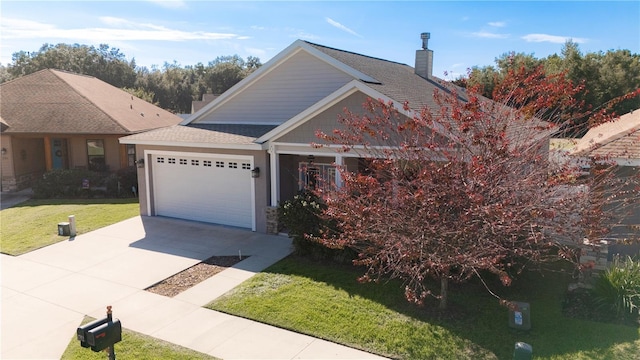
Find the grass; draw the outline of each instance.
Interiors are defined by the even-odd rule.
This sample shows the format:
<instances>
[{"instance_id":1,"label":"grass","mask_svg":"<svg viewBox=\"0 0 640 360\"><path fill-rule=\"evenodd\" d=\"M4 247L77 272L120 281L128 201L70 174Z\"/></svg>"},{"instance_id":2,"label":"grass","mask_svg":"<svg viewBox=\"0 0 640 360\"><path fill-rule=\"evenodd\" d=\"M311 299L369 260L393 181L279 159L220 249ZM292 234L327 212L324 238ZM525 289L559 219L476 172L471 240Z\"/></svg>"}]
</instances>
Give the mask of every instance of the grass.
<instances>
[{"instance_id":1,"label":"grass","mask_svg":"<svg viewBox=\"0 0 640 360\"><path fill-rule=\"evenodd\" d=\"M168 359L176 360L199 359L215 359L217 358L145 335L125 329L122 329L122 341L115 344L115 350L116 358L120 360L145 360ZM107 356L106 352L94 352L89 348L80 347L80 343L74 335L60 360L104 360ZM82 324L95 320L86 316Z\"/></svg>"},{"instance_id":2,"label":"grass","mask_svg":"<svg viewBox=\"0 0 640 360\"><path fill-rule=\"evenodd\" d=\"M353 268L322 264L290 256L247 281L230 293L209 304L208 308L253 319L393 358L412 359L512 359L515 342L520 341L532 344L535 359L637 359L640 355L640 343L638 329L634 327L594 322L563 317L561 305L570 276L563 273L527 273L510 288L498 288L504 298L531 303L532 328L528 333L508 328L508 310L502 306L477 283L451 286L450 310L445 316L434 310L435 301L420 309L404 301L401 284L394 281L376 284L359 284L356 279L360 273Z\"/></svg>"},{"instance_id":3,"label":"grass","mask_svg":"<svg viewBox=\"0 0 640 360\"><path fill-rule=\"evenodd\" d=\"M67 222L69 215L75 215L77 235L79 235L130 218L139 214L138 199L76 199L68 200L62 199L30 200L13 207L0 211L0 252L11 255L20 255L39 248L67 239L68 237L59 236L57 226L58 222Z\"/></svg>"}]
</instances>

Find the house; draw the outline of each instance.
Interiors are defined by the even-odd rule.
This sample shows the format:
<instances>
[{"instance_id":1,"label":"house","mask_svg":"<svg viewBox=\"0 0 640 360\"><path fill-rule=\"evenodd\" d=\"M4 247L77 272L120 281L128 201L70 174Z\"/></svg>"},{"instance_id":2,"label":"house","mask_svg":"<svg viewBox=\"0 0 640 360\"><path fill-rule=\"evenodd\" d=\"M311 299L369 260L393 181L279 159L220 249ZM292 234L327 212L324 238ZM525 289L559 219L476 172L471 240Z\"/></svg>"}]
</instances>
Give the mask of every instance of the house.
<instances>
[{"instance_id":1,"label":"house","mask_svg":"<svg viewBox=\"0 0 640 360\"><path fill-rule=\"evenodd\" d=\"M308 182L316 177L339 184L341 180L336 165L357 171L363 166L357 154L337 152L331 148L311 146L317 141L316 130L330 133L337 125L337 117L345 107L359 112L368 97L394 103L404 116L412 116L401 109L406 101L416 112L426 106L435 108L433 91L443 88L440 81L432 75L433 51L427 47L428 34L424 32L422 49L416 51L415 68L408 65L337 49L301 40L297 40L260 68L193 114L179 125L132 135L120 139L121 144L134 145L144 167L138 169L141 215L174 217L247 228L260 232L273 232L277 230L276 207L282 201L290 199Z\"/></svg>"},{"instance_id":2,"label":"house","mask_svg":"<svg viewBox=\"0 0 640 360\"><path fill-rule=\"evenodd\" d=\"M135 147L131 145L119 145L118 138L144 131L178 124L182 119L173 114L93 77L56 70L47 69L0 84L1 150L1 165L2 191L13 191L29 187L34 179L39 178L44 172L54 169L73 169L80 168L101 171L115 171L124 167L133 166L136 159Z\"/></svg>"},{"instance_id":3,"label":"house","mask_svg":"<svg viewBox=\"0 0 640 360\"><path fill-rule=\"evenodd\" d=\"M616 175L623 179L627 177L640 177L640 108L626 114L613 121L607 122L592 128L577 142L571 153L575 157L587 157L609 162L613 162L617 166ZM620 225L614 227L610 235L615 238L632 238L640 240L640 199L632 198L629 212Z\"/></svg>"}]
</instances>

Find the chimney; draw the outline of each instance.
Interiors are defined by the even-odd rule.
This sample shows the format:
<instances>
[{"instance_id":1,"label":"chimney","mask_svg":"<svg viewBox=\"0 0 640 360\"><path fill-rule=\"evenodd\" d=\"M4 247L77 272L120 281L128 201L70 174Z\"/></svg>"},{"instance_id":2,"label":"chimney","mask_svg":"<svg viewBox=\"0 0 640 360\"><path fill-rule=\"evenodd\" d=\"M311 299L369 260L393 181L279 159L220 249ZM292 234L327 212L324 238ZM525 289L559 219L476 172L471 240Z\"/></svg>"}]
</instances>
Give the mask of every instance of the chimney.
<instances>
[{"instance_id":1,"label":"chimney","mask_svg":"<svg viewBox=\"0 0 640 360\"><path fill-rule=\"evenodd\" d=\"M432 78L433 64L433 51L428 49L428 40L430 37L430 33L421 33L422 45L422 50L416 50L415 67L415 73L423 78L428 79Z\"/></svg>"}]
</instances>

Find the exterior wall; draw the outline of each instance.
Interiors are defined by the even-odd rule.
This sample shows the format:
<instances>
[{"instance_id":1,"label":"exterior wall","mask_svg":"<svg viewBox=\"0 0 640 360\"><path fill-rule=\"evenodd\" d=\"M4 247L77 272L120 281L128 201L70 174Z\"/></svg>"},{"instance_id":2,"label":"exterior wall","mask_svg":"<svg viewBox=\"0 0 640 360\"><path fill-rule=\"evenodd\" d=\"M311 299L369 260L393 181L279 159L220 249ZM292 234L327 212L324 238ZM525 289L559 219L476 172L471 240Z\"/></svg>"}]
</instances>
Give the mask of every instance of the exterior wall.
<instances>
[{"instance_id":1,"label":"exterior wall","mask_svg":"<svg viewBox=\"0 0 640 360\"><path fill-rule=\"evenodd\" d=\"M27 138L4 135L2 139L2 147L7 149L7 154L2 157L2 191L14 191L23 189L29 187L34 180L38 178L45 172L44 149L44 144L42 139L34 138Z\"/></svg>"},{"instance_id":2,"label":"exterior wall","mask_svg":"<svg viewBox=\"0 0 640 360\"><path fill-rule=\"evenodd\" d=\"M56 135L40 135L33 137L22 135L9 135L3 134L0 140L3 148L7 149L7 153L1 156L1 167L2 191L15 191L29 187L35 179L39 178L47 170L46 159L45 142L44 137L46 136L50 139L65 139L67 143L67 164L69 169L79 168L84 169L88 168L87 139L103 139L105 148L105 160L110 171L118 171L121 167L121 149L118 139L119 135L88 135L76 136Z\"/></svg>"},{"instance_id":3,"label":"exterior wall","mask_svg":"<svg viewBox=\"0 0 640 360\"><path fill-rule=\"evenodd\" d=\"M0 136L0 145L2 149L6 149L6 153L0 155L0 176L1 180L0 191L13 191L17 190L16 183L14 168L13 163L13 157L12 144L11 137L4 134Z\"/></svg>"},{"instance_id":4,"label":"exterior wall","mask_svg":"<svg viewBox=\"0 0 640 360\"><path fill-rule=\"evenodd\" d=\"M84 169L88 168L87 140L103 140L105 151L105 161L109 171L116 171L121 168L120 151L120 145L118 141L121 136L108 135L84 135L82 136L66 137L68 145L69 168L80 168ZM62 136L59 138L66 138Z\"/></svg>"},{"instance_id":5,"label":"exterior wall","mask_svg":"<svg viewBox=\"0 0 640 360\"><path fill-rule=\"evenodd\" d=\"M302 124L279 138L273 140L274 142L287 143L292 143L309 144L313 142L318 142L319 140L316 136L316 131L321 130L326 133L330 133L339 126L337 119L338 115L342 114L345 107L354 112L362 111L362 104L369 98L365 94L358 92L351 95L345 99L332 106L314 118Z\"/></svg>"},{"instance_id":6,"label":"exterior wall","mask_svg":"<svg viewBox=\"0 0 640 360\"><path fill-rule=\"evenodd\" d=\"M153 176L151 167L149 169L149 182L146 178L146 168L151 166L151 159L144 157L144 150L150 150L168 151L212 154L242 155L254 157L254 166L260 168L261 172L259 177L255 179L255 206L256 232L267 233L267 219L266 215L270 202L270 190L269 158L268 153L264 151L231 150L227 149L208 149L188 147L170 147L156 146L136 145L136 153L138 159L145 158L144 159L144 166L139 166L137 170L138 178L138 191L141 215L148 216L154 216L154 206L153 199L147 198L147 185L153 188ZM149 199L150 207L147 204Z\"/></svg>"},{"instance_id":7,"label":"exterior wall","mask_svg":"<svg viewBox=\"0 0 640 360\"><path fill-rule=\"evenodd\" d=\"M213 113L197 121L197 123L217 122L226 123L251 123L280 124L306 109L353 79L351 76L316 58L305 51L300 51L246 89L222 105Z\"/></svg>"}]
</instances>

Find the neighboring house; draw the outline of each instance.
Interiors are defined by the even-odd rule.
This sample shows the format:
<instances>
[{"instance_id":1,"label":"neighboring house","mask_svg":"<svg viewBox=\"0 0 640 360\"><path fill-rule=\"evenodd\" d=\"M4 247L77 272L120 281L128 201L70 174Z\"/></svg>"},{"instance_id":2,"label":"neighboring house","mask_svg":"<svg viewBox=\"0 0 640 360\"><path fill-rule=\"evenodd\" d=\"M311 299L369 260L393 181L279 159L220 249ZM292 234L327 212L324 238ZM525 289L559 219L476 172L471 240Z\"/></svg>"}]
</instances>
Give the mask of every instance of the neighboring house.
<instances>
[{"instance_id":1,"label":"neighboring house","mask_svg":"<svg viewBox=\"0 0 640 360\"><path fill-rule=\"evenodd\" d=\"M275 207L282 201L292 198L299 190L317 177L339 185L341 180L336 165L357 171L363 164L355 153L337 153L334 149L312 147L312 143L317 142L316 131L332 132L338 126L337 119L345 107L359 113L367 98L392 101L405 117L411 114L402 110L405 100L416 112L425 107L437 108L433 98L434 90L443 88L439 80L432 76L433 52L426 47L427 34L423 34L423 48L416 51L416 67L332 48L300 40L296 41L260 68L195 113L179 125L120 138L122 144L133 145L146 166L138 169L141 215L175 217L247 228L260 232L277 231Z\"/></svg>"},{"instance_id":2,"label":"neighboring house","mask_svg":"<svg viewBox=\"0 0 640 360\"><path fill-rule=\"evenodd\" d=\"M34 179L39 178L44 172L54 169L74 169L79 168L100 171L116 171L124 167L133 166L136 158L134 145L122 145L118 143L118 138L144 131L178 124L183 119L173 114L93 77L56 70L47 69L0 84L1 150L1 165L2 191L13 191L29 187Z\"/></svg>"},{"instance_id":3,"label":"neighboring house","mask_svg":"<svg viewBox=\"0 0 640 360\"><path fill-rule=\"evenodd\" d=\"M617 175L623 178L632 176L636 177L640 176L640 108L613 121L604 123L589 130L576 144L571 154L576 157L587 157L615 163L618 167ZM622 238L632 237L640 240L640 199L634 198L632 202L632 207L630 212L625 218L621 226L616 226L611 233L611 237Z\"/></svg>"}]
</instances>

